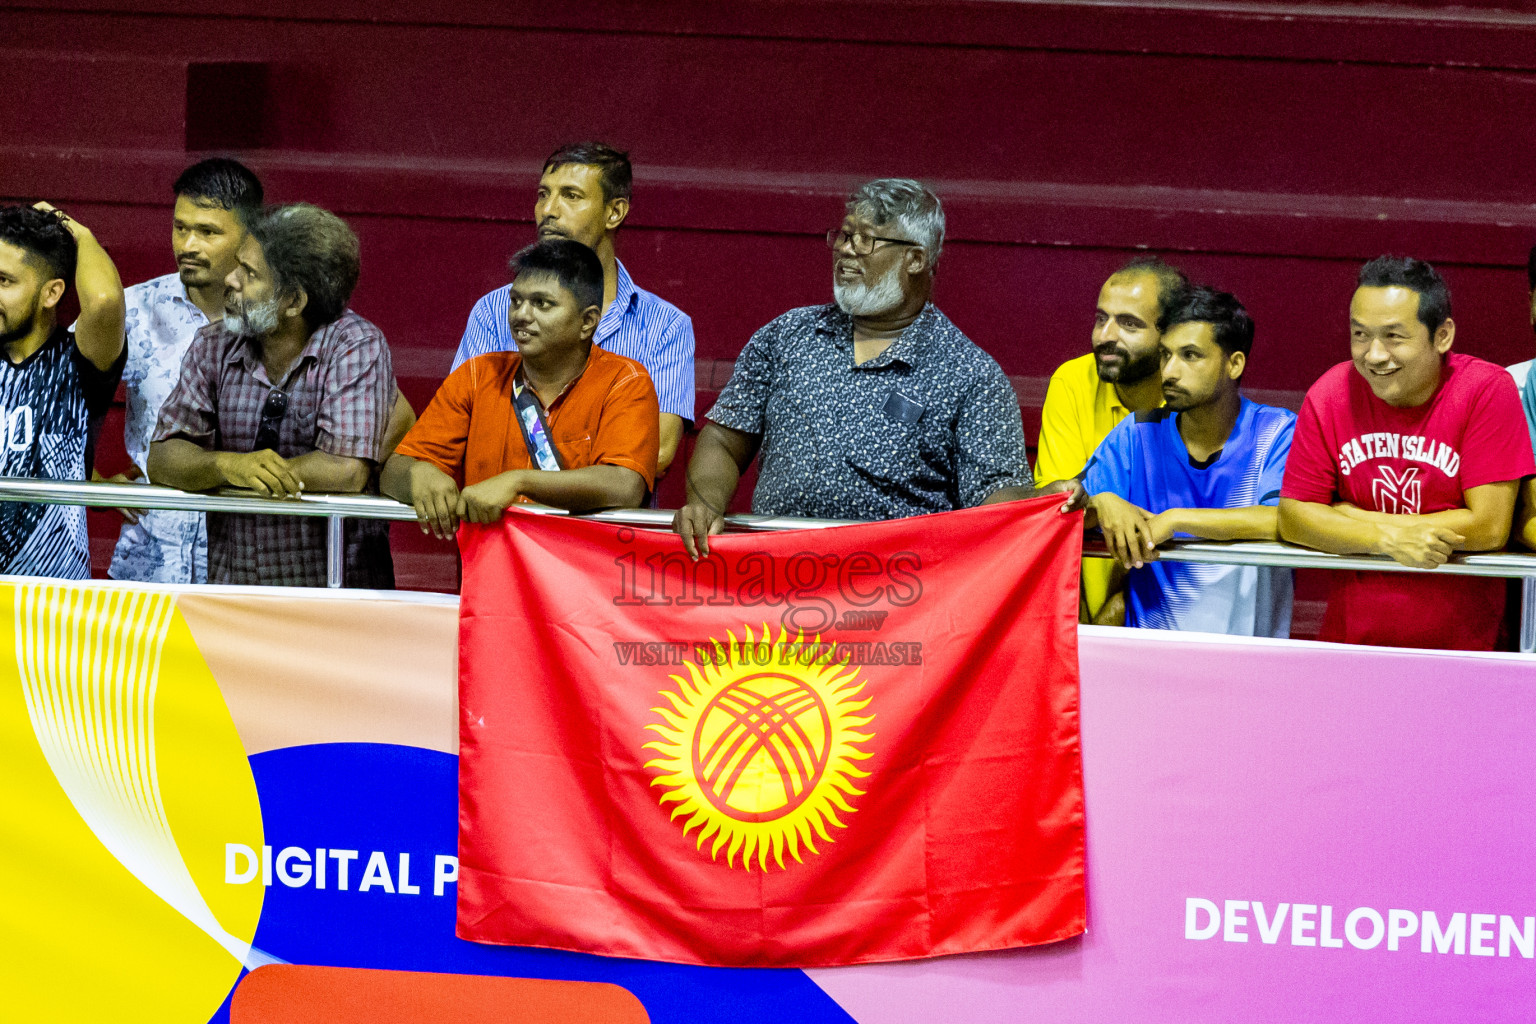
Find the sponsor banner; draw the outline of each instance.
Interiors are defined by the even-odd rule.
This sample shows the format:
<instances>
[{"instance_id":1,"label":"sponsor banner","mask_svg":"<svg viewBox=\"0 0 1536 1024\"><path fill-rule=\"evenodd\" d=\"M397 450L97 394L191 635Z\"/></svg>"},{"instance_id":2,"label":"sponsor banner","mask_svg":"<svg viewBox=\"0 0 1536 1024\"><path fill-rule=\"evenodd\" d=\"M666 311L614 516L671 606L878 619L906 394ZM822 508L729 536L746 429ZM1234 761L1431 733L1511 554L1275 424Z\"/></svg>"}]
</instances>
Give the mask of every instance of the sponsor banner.
<instances>
[{"instance_id":1,"label":"sponsor banner","mask_svg":"<svg viewBox=\"0 0 1536 1024\"><path fill-rule=\"evenodd\" d=\"M493 992L513 1005L569 1005L571 1020L615 1018L675 1022L753 1019L860 1022L996 1021L1513 1020L1536 1013L1536 877L1529 869L1536 818L1536 662L1514 655L1443 654L1097 629L1081 630L1082 724L1088 827L1089 931L1055 946L911 962L813 970L707 968L463 942L453 936L458 877L455 664L457 601L440 596L0 582L0 886L0 990L16 1020L197 1023L308 1019L299 1008L378 993L377 1020L404 1019L424 1005L444 1016ZM569 987L505 985L496 978L569 983Z\"/></svg>"},{"instance_id":2,"label":"sponsor banner","mask_svg":"<svg viewBox=\"0 0 1536 1024\"><path fill-rule=\"evenodd\" d=\"M1529 656L1427 652L1129 630L1082 629L1081 648L1090 895L1088 932L1069 948L918 964L811 972L859 1022L1075 1020L1119 1024L1238 1020L1379 1022L1528 1020L1536 1011L1536 875L1531 869L1536 830L1536 746L1529 737L1536 710L1536 663Z\"/></svg>"}]
</instances>

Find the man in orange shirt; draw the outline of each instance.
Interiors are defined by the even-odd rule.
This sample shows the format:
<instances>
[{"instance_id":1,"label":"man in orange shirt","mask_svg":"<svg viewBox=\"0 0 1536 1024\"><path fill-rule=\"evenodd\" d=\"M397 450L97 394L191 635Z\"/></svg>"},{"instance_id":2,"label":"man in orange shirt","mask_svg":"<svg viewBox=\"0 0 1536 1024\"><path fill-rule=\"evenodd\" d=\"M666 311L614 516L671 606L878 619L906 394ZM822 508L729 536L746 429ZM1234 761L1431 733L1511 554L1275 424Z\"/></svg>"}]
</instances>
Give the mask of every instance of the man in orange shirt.
<instances>
[{"instance_id":1,"label":"man in orange shirt","mask_svg":"<svg viewBox=\"0 0 1536 1024\"><path fill-rule=\"evenodd\" d=\"M525 500L577 511L642 505L655 479L659 446L657 394L641 364L591 345L601 314L603 271L598 257L587 245L555 237L524 249L512 259L509 323L518 351L482 354L464 363L450 375L383 468L381 491L415 507L422 530L450 539L460 521L495 523L514 502Z\"/></svg>"}]
</instances>

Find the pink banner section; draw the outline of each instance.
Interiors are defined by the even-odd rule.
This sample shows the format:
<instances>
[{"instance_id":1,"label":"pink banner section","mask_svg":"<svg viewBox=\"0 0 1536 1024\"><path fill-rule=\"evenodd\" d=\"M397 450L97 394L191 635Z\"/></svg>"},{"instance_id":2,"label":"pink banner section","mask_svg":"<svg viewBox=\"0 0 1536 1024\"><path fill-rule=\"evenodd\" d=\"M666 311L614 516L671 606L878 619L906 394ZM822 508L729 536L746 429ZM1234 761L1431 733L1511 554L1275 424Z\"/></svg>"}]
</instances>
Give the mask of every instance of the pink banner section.
<instances>
[{"instance_id":1,"label":"pink banner section","mask_svg":"<svg viewBox=\"0 0 1536 1024\"><path fill-rule=\"evenodd\" d=\"M1042 950L809 972L861 1024L940 1021L1120 1024L1257 1020L1381 1022L1529 1020L1536 1010L1536 660L1515 655L1470 655L1084 628L1081 641L1082 715L1088 822L1089 921L1085 938Z\"/></svg>"}]
</instances>

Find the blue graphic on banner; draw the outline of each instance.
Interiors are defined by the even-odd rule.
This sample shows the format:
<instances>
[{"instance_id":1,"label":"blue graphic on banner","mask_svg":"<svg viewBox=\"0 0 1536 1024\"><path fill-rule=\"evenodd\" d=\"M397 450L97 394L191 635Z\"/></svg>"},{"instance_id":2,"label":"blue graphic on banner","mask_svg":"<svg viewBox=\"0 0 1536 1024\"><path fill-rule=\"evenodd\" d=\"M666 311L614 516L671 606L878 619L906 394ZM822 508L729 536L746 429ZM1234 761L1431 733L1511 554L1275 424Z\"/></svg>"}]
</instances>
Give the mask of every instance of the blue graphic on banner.
<instances>
[{"instance_id":1,"label":"blue graphic on banner","mask_svg":"<svg viewBox=\"0 0 1536 1024\"><path fill-rule=\"evenodd\" d=\"M270 855L234 856L234 862L255 875L247 884L269 884L255 942L256 947L291 963L600 982L622 985L640 999L655 1024L781 1020L807 1024L846 1024L854 1020L800 970L707 968L534 949L487 946L463 941L454 936L457 808L457 758L441 752L381 744L324 744L267 751L251 758ZM228 1000L213 1021L228 1021Z\"/></svg>"}]
</instances>

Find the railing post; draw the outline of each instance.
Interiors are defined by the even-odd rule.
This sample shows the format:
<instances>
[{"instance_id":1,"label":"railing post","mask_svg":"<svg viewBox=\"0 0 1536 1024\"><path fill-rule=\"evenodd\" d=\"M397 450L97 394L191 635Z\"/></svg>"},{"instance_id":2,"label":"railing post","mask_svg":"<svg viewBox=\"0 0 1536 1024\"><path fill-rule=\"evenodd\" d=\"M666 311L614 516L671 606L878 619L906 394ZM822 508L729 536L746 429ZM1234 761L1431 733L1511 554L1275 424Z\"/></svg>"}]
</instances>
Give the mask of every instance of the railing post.
<instances>
[{"instance_id":1,"label":"railing post","mask_svg":"<svg viewBox=\"0 0 1536 1024\"><path fill-rule=\"evenodd\" d=\"M1522 592L1519 649L1522 653L1536 653L1536 577L1527 577L1522 578Z\"/></svg>"},{"instance_id":2,"label":"railing post","mask_svg":"<svg viewBox=\"0 0 1536 1024\"><path fill-rule=\"evenodd\" d=\"M327 517L327 539L326 548L327 570L327 588L341 588L344 583L345 553L344 516L332 515Z\"/></svg>"}]
</instances>

